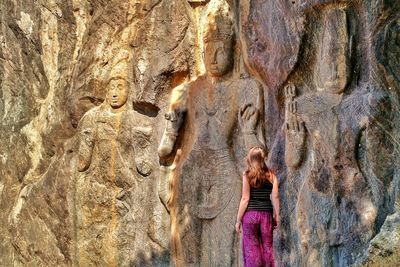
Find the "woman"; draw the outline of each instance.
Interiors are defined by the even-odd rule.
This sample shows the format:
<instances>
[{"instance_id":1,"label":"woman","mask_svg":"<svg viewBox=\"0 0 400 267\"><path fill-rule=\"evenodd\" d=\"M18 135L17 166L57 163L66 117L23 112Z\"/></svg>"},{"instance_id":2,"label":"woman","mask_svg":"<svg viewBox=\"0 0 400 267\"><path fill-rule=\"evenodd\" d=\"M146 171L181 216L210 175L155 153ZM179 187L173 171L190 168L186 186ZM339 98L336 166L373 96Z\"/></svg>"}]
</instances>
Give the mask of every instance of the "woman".
<instances>
[{"instance_id":1,"label":"woman","mask_svg":"<svg viewBox=\"0 0 400 267\"><path fill-rule=\"evenodd\" d=\"M259 267L264 266L273 267L274 265L272 241L273 237L273 221L275 218L275 223L279 226L279 204L278 181L277 177L268 168L265 163L266 158L264 150L259 147L253 147L249 152L245 159L246 165L246 169L243 174L243 179L242 196L237 216L236 231L240 233L242 227L243 233L243 255L245 267ZM275 211L273 219L273 211Z\"/></svg>"}]
</instances>

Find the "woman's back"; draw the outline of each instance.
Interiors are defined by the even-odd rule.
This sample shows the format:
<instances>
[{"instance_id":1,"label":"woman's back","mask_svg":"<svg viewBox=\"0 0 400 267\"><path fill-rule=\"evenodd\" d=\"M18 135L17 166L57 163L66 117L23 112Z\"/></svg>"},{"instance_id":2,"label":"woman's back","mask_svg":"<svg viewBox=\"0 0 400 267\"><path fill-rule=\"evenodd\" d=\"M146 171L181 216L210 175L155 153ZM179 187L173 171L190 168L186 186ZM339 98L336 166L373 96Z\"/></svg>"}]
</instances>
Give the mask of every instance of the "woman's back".
<instances>
[{"instance_id":1,"label":"woman's back","mask_svg":"<svg viewBox=\"0 0 400 267\"><path fill-rule=\"evenodd\" d=\"M247 208L247 210L268 211L273 211L273 208L270 196L272 192L273 185L269 182L266 182L263 187L259 188L251 187L250 190L250 197L249 202Z\"/></svg>"}]
</instances>

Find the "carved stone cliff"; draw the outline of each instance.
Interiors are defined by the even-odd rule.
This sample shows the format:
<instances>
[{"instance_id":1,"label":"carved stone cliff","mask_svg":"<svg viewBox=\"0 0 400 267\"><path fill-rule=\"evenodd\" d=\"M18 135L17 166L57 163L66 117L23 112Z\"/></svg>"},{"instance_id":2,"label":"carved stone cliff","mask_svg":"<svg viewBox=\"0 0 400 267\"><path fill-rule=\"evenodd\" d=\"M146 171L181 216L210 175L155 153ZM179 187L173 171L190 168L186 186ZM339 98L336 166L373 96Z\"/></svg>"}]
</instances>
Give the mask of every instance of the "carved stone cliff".
<instances>
[{"instance_id":1,"label":"carved stone cliff","mask_svg":"<svg viewBox=\"0 0 400 267\"><path fill-rule=\"evenodd\" d=\"M0 266L241 266L240 241L233 229L240 196L243 158L248 148L255 145L265 147L269 156L268 164L280 179L281 225L274 233L276 266L395 266L400 258L400 50L400 2L396 0L290 0L191 0L50 0L26 1L2 0L0 7Z\"/></svg>"}]
</instances>

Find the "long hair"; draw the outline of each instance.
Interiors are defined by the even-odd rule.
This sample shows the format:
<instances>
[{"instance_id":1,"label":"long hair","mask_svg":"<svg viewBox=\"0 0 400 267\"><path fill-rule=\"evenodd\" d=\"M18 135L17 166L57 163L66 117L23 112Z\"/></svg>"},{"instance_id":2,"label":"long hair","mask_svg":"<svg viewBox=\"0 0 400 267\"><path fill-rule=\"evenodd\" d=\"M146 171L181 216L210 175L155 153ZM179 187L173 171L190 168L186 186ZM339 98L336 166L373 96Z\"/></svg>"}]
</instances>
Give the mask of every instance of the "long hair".
<instances>
[{"instance_id":1,"label":"long hair","mask_svg":"<svg viewBox=\"0 0 400 267\"><path fill-rule=\"evenodd\" d=\"M245 174L251 187L257 188L261 188L268 182L272 183L269 169L265 163L266 157L264 150L260 147L252 147L246 156L245 161L246 167Z\"/></svg>"}]
</instances>

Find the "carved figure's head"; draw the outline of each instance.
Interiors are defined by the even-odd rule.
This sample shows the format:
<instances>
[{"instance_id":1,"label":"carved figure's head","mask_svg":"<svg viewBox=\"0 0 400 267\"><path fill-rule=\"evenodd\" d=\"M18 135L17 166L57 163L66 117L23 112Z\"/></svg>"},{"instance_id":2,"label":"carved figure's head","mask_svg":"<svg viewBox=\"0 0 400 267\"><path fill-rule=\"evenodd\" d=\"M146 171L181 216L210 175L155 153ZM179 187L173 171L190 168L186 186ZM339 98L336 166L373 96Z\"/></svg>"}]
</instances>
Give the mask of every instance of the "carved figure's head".
<instances>
[{"instance_id":1,"label":"carved figure's head","mask_svg":"<svg viewBox=\"0 0 400 267\"><path fill-rule=\"evenodd\" d=\"M114 109L116 109L120 108L126 104L128 97L128 87L129 89L128 83L124 78L120 77L114 77L109 80L107 88L109 93L109 102L110 106Z\"/></svg>"},{"instance_id":2,"label":"carved figure's head","mask_svg":"<svg viewBox=\"0 0 400 267\"><path fill-rule=\"evenodd\" d=\"M209 75L213 76L220 77L228 73L232 70L234 58L234 37L233 24L229 9L225 7L221 7L207 15L207 20L208 24L206 26L203 39L204 43L204 57L206 70Z\"/></svg>"},{"instance_id":3,"label":"carved figure's head","mask_svg":"<svg viewBox=\"0 0 400 267\"><path fill-rule=\"evenodd\" d=\"M124 48L116 52L111 62L110 61L111 68L107 84L107 92L108 92L106 105L108 105L115 111L127 104L129 109L132 104L132 97L131 88L133 71L132 70L132 58L129 50Z\"/></svg>"},{"instance_id":4,"label":"carved figure's head","mask_svg":"<svg viewBox=\"0 0 400 267\"><path fill-rule=\"evenodd\" d=\"M318 91L322 91L334 94L339 94L344 91L349 79L350 67L350 46L351 44L349 36L347 18L345 9L340 8L327 11L323 16L323 27L320 41L318 46L316 68L314 74L315 83Z\"/></svg>"}]
</instances>

